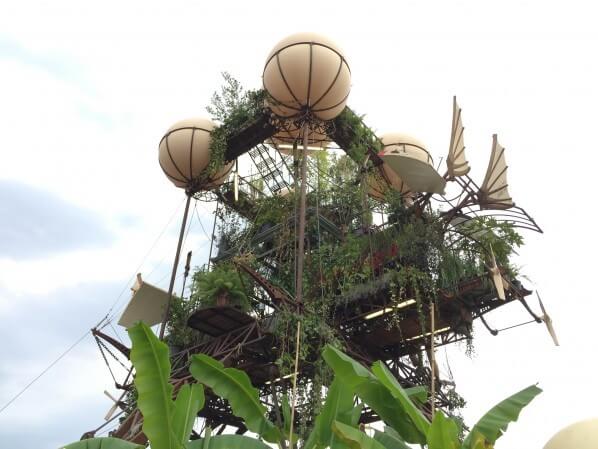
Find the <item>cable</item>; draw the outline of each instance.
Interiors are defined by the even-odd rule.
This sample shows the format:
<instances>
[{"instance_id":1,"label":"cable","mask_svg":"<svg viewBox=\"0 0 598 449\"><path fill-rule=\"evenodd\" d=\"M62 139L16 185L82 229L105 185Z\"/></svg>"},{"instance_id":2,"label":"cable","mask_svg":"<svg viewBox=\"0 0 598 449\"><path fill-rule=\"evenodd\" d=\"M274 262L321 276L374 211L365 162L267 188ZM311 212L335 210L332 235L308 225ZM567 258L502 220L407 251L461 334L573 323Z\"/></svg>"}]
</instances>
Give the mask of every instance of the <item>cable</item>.
<instances>
[{"instance_id":1,"label":"cable","mask_svg":"<svg viewBox=\"0 0 598 449\"><path fill-rule=\"evenodd\" d=\"M156 238L150 248L146 253L134 273L129 279L109 309L106 315L96 326L96 327L106 320L111 320L110 315L120 300L123 294L141 267L145 262L147 258L171 223L183 202L182 200L174 211L166 224ZM87 331L69 347L57 358L52 362L33 379L20 391L0 408L0 414L5 410L24 393L38 380L79 344L90 333Z\"/></svg>"},{"instance_id":2,"label":"cable","mask_svg":"<svg viewBox=\"0 0 598 449\"><path fill-rule=\"evenodd\" d=\"M149 255L153 250L160 239L167 229L177 213L184 201L184 198L177 206L173 213L166 224L156 238L150 248L143 257L140 263L134 271L134 272L125 284L123 288L114 302L111 306L108 311L108 316L111 313L120 300L122 296L137 274Z\"/></svg>"},{"instance_id":3,"label":"cable","mask_svg":"<svg viewBox=\"0 0 598 449\"><path fill-rule=\"evenodd\" d=\"M72 350L90 333L87 330L83 335L55 360L37 376L32 380L17 394L5 404L0 409L0 414L6 409L27 390L40 378L47 372L55 365Z\"/></svg>"}]
</instances>

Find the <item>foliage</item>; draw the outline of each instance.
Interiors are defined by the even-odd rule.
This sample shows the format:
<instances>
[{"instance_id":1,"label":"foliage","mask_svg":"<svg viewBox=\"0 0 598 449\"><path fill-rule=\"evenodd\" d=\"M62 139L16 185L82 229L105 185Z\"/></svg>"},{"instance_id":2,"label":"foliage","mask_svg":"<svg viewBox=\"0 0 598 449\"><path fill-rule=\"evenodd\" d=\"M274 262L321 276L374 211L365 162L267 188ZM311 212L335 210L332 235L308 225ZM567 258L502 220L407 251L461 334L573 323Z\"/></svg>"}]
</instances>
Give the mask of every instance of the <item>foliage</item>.
<instances>
[{"instance_id":1,"label":"foliage","mask_svg":"<svg viewBox=\"0 0 598 449\"><path fill-rule=\"evenodd\" d=\"M334 433L351 449L386 449L381 443L355 428L339 422L335 421L332 426Z\"/></svg>"},{"instance_id":2,"label":"foliage","mask_svg":"<svg viewBox=\"0 0 598 449\"><path fill-rule=\"evenodd\" d=\"M363 120L363 116L359 116L353 112L350 108L346 107L339 116L333 120L334 132L334 137L338 144L342 144L347 153L353 160L359 164L363 163L366 157L368 149L372 148L376 154L381 150L381 143L371 129L364 124Z\"/></svg>"},{"instance_id":3,"label":"foliage","mask_svg":"<svg viewBox=\"0 0 598 449\"><path fill-rule=\"evenodd\" d=\"M64 446L60 449L143 449L144 446L128 442L120 439L107 437L100 438L95 438L83 440Z\"/></svg>"},{"instance_id":4,"label":"foliage","mask_svg":"<svg viewBox=\"0 0 598 449\"><path fill-rule=\"evenodd\" d=\"M167 324L167 334L166 341L172 346L174 351L187 347L193 346L198 343L198 333L187 325L187 321L189 317L199 306L197 295L191 295L188 299L173 295L170 305L169 314L169 318Z\"/></svg>"},{"instance_id":5,"label":"foliage","mask_svg":"<svg viewBox=\"0 0 598 449\"><path fill-rule=\"evenodd\" d=\"M338 379L348 384L358 396L378 414L388 426L383 434L379 432L374 439L383 444L388 449L405 449L404 443L417 442L431 449L491 449L496 441L503 433L510 422L517 420L521 410L531 402L542 390L535 386L531 386L509 397L488 411L473 428L462 443L459 437L460 433L460 423L453 419L445 417L442 411L436 411L432 423L419 411L410 396L408 390L404 390L397 381L381 362L377 362L373 365L372 372L345 354L331 347L327 347L322 355L334 371ZM352 443L351 447L372 448L372 443L362 435L356 436L353 431L349 431ZM398 425L392 414L393 407L402 417ZM384 400L384 394L397 400L392 404ZM386 389L373 394L373 391L380 390L380 386Z\"/></svg>"},{"instance_id":6,"label":"foliage","mask_svg":"<svg viewBox=\"0 0 598 449\"><path fill-rule=\"evenodd\" d=\"M244 90L240 83L227 72L222 72L224 82L220 92L214 92L210 105L206 107L207 112L216 120L222 123L211 132L210 161L204 173L208 176L212 176L223 167L228 140L231 136L236 134L246 125L257 117L264 109L265 92L261 90Z\"/></svg>"},{"instance_id":7,"label":"foliage","mask_svg":"<svg viewBox=\"0 0 598 449\"><path fill-rule=\"evenodd\" d=\"M196 415L203 406L204 400L203 388L197 384L183 386L180 390L175 401L172 400L173 394L173 387L170 383L170 365L168 347L158 339L148 326L141 322L128 329L132 344L130 358L136 370L135 385L138 392L138 406L143 416L143 431L150 441L152 449L181 449L187 441Z\"/></svg>"},{"instance_id":8,"label":"foliage","mask_svg":"<svg viewBox=\"0 0 598 449\"><path fill-rule=\"evenodd\" d=\"M216 435L212 436L206 437L192 441L187 445L187 449L271 449L271 447L258 439L242 435Z\"/></svg>"},{"instance_id":9,"label":"foliage","mask_svg":"<svg viewBox=\"0 0 598 449\"><path fill-rule=\"evenodd\" d=\"M533 385L503 401L486 413L463 442L459 440L459 425L439 411L430 423L417 408L412 399L421 397L422 388L404 390L381 362L375 363L371 372L347 355L328 346L322 354L337 376L328 389L321 413L316 417L313 431L300 446L306 449L408 449L407 443L415 437L420 444L430 449L491 449L510 423L518 418L520 411L542 391ZM143 429L153 449L268 449L268 445L257 439L238 435L212 435L208 427L202 439L189 441L194 419L205 401L201 384L185 385L181 388L175 401L172 400L173 388L169 382L170 372L168 349L145 324L139 323L128 330L133 343L131 358L136 370L135 384L139 393L139 407L144 418ZM219 362L205 355L194 355L190 370L196 379L210 388L216 394L228 400L235 415L243 419L247 428L270 443L278 443L281 448L286 446L282 435L288 436L288 431L278 428L266 418L264 406L260 403L258 391L251 384L247 374L234 368L226 368ZM353 407L355 394L374 410L388 425L383 432L376 431L373 438L357 428L362 407ZM111 438L94 438L68 445L64 449L138 449L142 446Z\"/></svg>"},{"instance_id":10,"label":"foliage","mask_svg":"<svg viewBox=\"0 0 598 449\"><path fill-rule=\"evenodd\" d=\"M357 421L354 417L354 400L352 390L344 383L337 379L335 379L328 389L325 403L315 420L315 424L309 439L305 444L304 449L312 449L315 447L324 448L328 447L335 449L339 446L336 435L332 429L332 423L337 422L355 426ZM361 412L361 408L357 408L358 412ZM360 413L357 416L358 419Z\"/></svg>"},{"instance_id":11,"label":"foliage","mask_svg":"<svg viewBox=\"0 0 598 449\"><path fill-rule=\"evenodd\" d=\"M393 427L406 442L423 444L425 440L425 431L415 426L403 402L397 400L380 379L370 371L347 355L328 345L323 352L323 357L339 379L350 387L361 400L372 408L384 422ZM412 402L407 402L406 406L412 409L411 414L419 413Z\"/></svg>"},{"instance_id":12,"label":"foliage","mask_svg":"<svg viewBox=\"0 0 598 449\"><path fill-rule=\"evenodd\" d=\"M208 307L216 305L220 299L226 298L230 305L237 307L243 311L248 311L250 306L246 292L239 274L235 268L230 265L222 264L214 267L213 271L197 271L193 276L193 293L191 296L191 302L198 304L199 307Z\"/></svg>"},{"instance_id":13,"label":"foliage","mask_svg":"<svg viewBox=\"0 0 598 449\"><path fill-rule=\"evenodd\" d=\"M234 368L226 368L219 362L205 355L201 354L193 356L190 368L191 373L197 381L207 386L218 395L228 400L235 415L243 418L248 429L259 434L267 441L274 443L279 442L281 438L280 430L265 417L266 409L259 401L259 391L252 386L249 378L245 372Z\"/></svg>"},{"instance_id":14,"label":"foliage","mask_svg":"<svg viewBox=\"0 0 598 449\"><path fill-rule=\"evenodd\" d=\"M463 449L473 449L474 434L478 433L482 435L488 443L493 444L506 430L510 422L516 421L522 409L526 406L538 395L543 391L533 384L532 386L526 388L502 401L487 412L474 426L469 436L465 439Z\"/></svg>"}]
</instances>

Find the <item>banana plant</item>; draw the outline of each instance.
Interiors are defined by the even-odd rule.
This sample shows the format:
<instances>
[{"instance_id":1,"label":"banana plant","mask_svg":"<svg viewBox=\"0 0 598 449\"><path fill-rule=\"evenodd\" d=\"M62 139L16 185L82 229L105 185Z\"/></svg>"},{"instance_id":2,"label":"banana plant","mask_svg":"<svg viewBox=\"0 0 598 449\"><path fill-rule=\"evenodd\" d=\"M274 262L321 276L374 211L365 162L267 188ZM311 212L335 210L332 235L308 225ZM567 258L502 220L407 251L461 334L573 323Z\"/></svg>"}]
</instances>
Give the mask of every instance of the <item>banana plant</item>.
<instances>
[{"instance_id":1,"label":"banana plant","mask_svg":"<svg viewBox=\"0 0 598 449\"><path fill-rule=\"evenodd\" d=\"M144 449L144 446L128 442L121 439L106 437L99 438L93 438L80 441L61 447L61 449Z\"/></svg>"},{"instance_id":2,"label":"banana plant","mask_svg":"<svg viewBox=\"0 0 598 449\"><path fill-rule=\"evenodd\" d=\"M534 385L528 387L502 401L487 412L474 426L462 443L459 438L460 431L459 426L453 419L445 416L442 411L436 412L431 424L414 403L415 396L403 388L382 362L375 362L371 371L347 355L331 346L324 348L323 357L334 372L336 377L351 386L359 398L374 410L387 425L384 432L376 431L373 438L362 432L346 427L343 423L334 422L332 429L351 449L409 449L407 443L418 443L430 449L492 449L496 441L506 430L510 423L517 420L522 409L530 403L542 390ZM398 419L401 425L396 426Z\"/></svg>"},{"instance_id":3,"label":"banana plant","mask_svg":"<svg viewBox=\"0 0 598 449\"><path fill-rule=\"evenodd\" d=\"M233 414L243 419L248 429L256 433L265 440L271 443L276 443L285 448L289 433L290 415L283 401L282 409L285 416L285 423L282 429L277 428L266 416L266 409L259 401L259 391L253 387L249 378L245 372L234 368L226 368L219 362L205 355L201 354L193 356L191 363L190 370L195 379L209 388L221 397L227 400L231 406ZM361 411L361 407L354 407L354 394L348 386L339 381L333 381L328 391L325 402L320 413L315 419L315 424L312 431L305 441L301 442L304 449L346 449L346 447L332 431L332 424L337 421L349 426L357 426ZM190 449L207 449L200 443L193 442ZM297 438L293 435L293 442L298 443ZM219 437L211 437L212 440Z\"/></svg>"}]
</instances>

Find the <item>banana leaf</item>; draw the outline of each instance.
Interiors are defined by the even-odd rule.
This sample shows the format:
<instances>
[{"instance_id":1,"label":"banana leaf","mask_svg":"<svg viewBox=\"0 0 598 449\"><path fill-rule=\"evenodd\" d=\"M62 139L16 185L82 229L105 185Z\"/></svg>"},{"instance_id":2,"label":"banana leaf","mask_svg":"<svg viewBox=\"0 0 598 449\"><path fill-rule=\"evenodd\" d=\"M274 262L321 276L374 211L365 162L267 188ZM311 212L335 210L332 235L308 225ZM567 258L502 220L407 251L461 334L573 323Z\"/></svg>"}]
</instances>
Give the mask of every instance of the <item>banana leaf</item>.
<instances>
[{"instance_id":1,"label":"banana leaf","mask_svg":"<svg viewBox=\"0 0 598 449\"><path fill-rule=\"evenodd\" d=\"M144 449L144 446L136 444L120 439L108 437L104 437L100 438L93 438L80 441L62 447L59 449Z\"/></svg>"},{"instance_id":2,"label":"banana leaf","mask_svg":"<svg viewBox=\"0 0 598 449\"><path fill-rule=\"evenodd\" d=\"M394 428L407 443L417 443L422 444L426 442L425 435L416 428L400 402L394 398L390 390L365 367L347 355L327 344L323 352L323 357L338 378L356 393L359 398L373 409L384 422Z\"/></svg>"},{"instance_id":3,"label":"banana leaf","mask_svg":"<svg viewBox=\"0 0 598 449\"><path fill-rule=\"evenodd\" d=\"M428 449L459 449L460 445L459 434L459 429L456 423L452 419L445 417L442 411L437 411L434 416L432 423L429 427L427 435Z\"/></svg>"},{"instance_id":4,"label":"banana leaf","mask_svg":"<svg viewBox=\"0 0 598 449\"><path fill-rule=\"evenodd\" d=\"M506 430L509 424L517 420L522 409L543 391L537 386L533 385L526 388L502 401L491 409L475 424L470 433L463 442L463 449L473 449L474 445L474 436L481 433L487 441L485 442L493 445L496 441Z\"/></svg>"},{"instance_id":5,"label":"banana leaf","mask_svg":"<svg viewBox=\"0 0 598 449\"><path fill-rule=\"evenodd\" d=\"M258 390L253 387L247 374L240 370L232 368L226 368L219 362L204 354L193 355L190 370L195 379L212 389L217 395L225 399L230 403L233 413L244 420L248 429L256 433L269 442L278 443L281 438L281 433L277 427L265 417L266 409L260 402Z\"/></svg>"},{"instance_id":6,"label":"banana leaf","mask_svg":"<svg viewBox=\"0 0 598 449\"><path fill-rule=\"evenodd\" d=\"M350 388L337 378L335 378L329 388L326 396L326 400L319 414L316 418L314 427L306 444L304 449L310 449L314 447L325 448L329 447L333 449L340 447L345 447L343 443L339 445L340 441L336 435L332 430L332 424L336 421L346 424L352 424L355 415L354 396Z\"/></svg>"},{"instance_id":7,"label":"banana leaf","mask_svg":"<svg viewBox=\"0 0 598 449\"><path fill-rule=\"evenodd\" d=\"M428 397L428 388L424 386L414 386L416 387L405 388L404 390L407 395L414 403L419 404L423 404L427 401Z\"/></svg>"},{"instance_id":8,"label":"banana leaf","mask_svg":"<svg viewBox=\"0 0 598 449\"><path fill-rule=\"evenodd\" d=\"M283 393L281 400L281 407L283 416L283 420L284 438L290 441L291 419L292 412L291 411L291 407L287 395ZM293 433L292 440L295 444L299 441L299 437L294 431Z\"/></svg>"},{"instance_id":9,"label":"banana leaf","mask_svg":"<svg viewBox=\"0 0 598 449\"><path fill-rule=\"evenodd\" d=\"M169 351L167 345L160 341L148 326L140 322L128 329L132 344L130 358L136 370L135 383L138 394L137 404L143 416L143 431L150 441L152 449L178 449L180 445L175 436L173 428L174 403L172 399L173 393L173 386L169 383L170 371Z\"/></svg>"},{"instance_id":10,"label":"banana leaf","mask_svg":"<svg viewBox=\"0 0 598 449\"><path fill-rule=\"evenodd\" d=\"M200 439L192 441L187 444L186 449L272 449L272 447L257 439L241 435L216 435L208 438Z\"/></svg>"},{"instance_id":11,"label":"banana leaf","mask_svg":"<svg viewBox=\"0 0 598 449\"><path fill-rule=\"evenodd\" d=\"M194 385L185 384L179 391L176 398L174 406L173 427L174 435L182 448L185 443L189 441L189 437L198 412L202 409L205 401L203 386L199 384L192 384Z\"/></svg>"},{"instance_id":12,"label":"banana leaf","mask_svg":"<svg viewBox=\"0 0 598 449\"><path fill-rule=\"evenodd\" d=\"M407 445L396 431L390 427L386 426L384 432L376 430L374 434L374 439L383 445L387 449L412 449Z\"/></svg>"},{"instance_id":13,"label":"banana leaf","mask_svg":"<svg viewBox=\"0 0 598 449\"><path fill-rule=\"evenodd\" d=\"M385 449L385 447L379 442L355 428L339 422L335 421L332 426L332 429L337 436L351 449Z\"/></svg>"},{"instance_id":14,"label":"banana leaf","mask_svg":"<svg viewBox=\"0 0 598 449\"><path fill-rule=\"evenodd\" d=\"M401 406L419 432L424 436L427 434L430 424L427 419L419 409L414 404L394 376L382 362L378 361L373 364L372 369L373 373L391 393L394 398L401 404Z\"/></svg>"}]
</instances>

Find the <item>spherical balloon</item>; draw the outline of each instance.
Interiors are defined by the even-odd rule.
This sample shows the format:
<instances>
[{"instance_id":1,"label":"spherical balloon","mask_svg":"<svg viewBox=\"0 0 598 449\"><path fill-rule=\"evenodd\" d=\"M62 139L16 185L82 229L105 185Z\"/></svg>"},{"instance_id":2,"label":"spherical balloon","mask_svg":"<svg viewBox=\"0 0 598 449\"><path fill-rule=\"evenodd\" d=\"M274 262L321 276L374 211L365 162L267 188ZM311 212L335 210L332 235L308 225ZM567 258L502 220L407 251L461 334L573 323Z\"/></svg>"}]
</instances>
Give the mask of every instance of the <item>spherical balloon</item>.
<instances>
[{"instance_id":1,"label":"spherical balloon","mask_svg":"<svg viewBox=\"0 0 598 449\"><path fill-rule=\"evenodd\" d=\"M351 75L349 67L339 47L326 37L313 33L296 33L282 40L271 51L266 61L263 74L263 86L270 96L269 106L276 115L283 117L291 117L303 112L308 111L321 120L331 120L342 112L350 91Z\"/></svg>"},{"instance_id":2,"label":"spherical balloon","mask_svg":"<svg viewBox=\"0 0 598 449\"><path fill-rule=\"evenodd\" d=\"M419 160L430 165L433 165L433 161L431 156L426 149L424 144L422 142L415 138L405 134L393 132L394 133L387 133L380 137L383 144L383 151L384 155L395 153Z\"/></svg>"},{"instance_id":3,"label":"spherical balloon","mask_svg":"<svg viewBox=\"0 0 598 449\"><path fill-rule=\"evenodd\" d=\"M432 158L426 149L423 143L413 137L399 133L388 133L381 137L383 148L379 155L382 159L409 187L414 192L443 193L446 183L442 176L435 170Z\"/></svg>"},{"instance_id":4,"label":"spherical balloon","mask_svg":"<svg viewBox=\"0 0 598 449\"><path fill-rule=\"evenodd\" d=\"M214 188L222 184L232 169L232 162L225 166L215 174L205 179L202 185L198 185L198 181L204 172L210 161L211 131L217 126L208 118L193 118L180 121L171 126L161 140L159 147L159 163L167 177L172 181L174 185L181 188L197 190Z\"/></svg>"},{"instance_id":5,"label":"spherical balloon","mask_svg":"<svg viewBox=\"0 0 598 449\"><path fill-rule=\"evenodd\" d=\"M594 449L598 448L598 418L594 418L575 423L566 427L554 435L545 445L543 449Z\"/></svg>"},{"instance_id":6,"label":"spherical balloon","mask_svg":"<svg viewBox=\"0 0 598 449\"><path fill-rule=\"evenodd\" d=\"M281 150L288 150L296 141L301 149L303 142L302 129L297 127L294 123L288 123L288 125L281 129L270 138L270 143L277 148ZM316 148L325 149L329 144L330 140L328 136L319 130L311 130L308 134L308 146Z\"/></svg>"}]
</instances>

